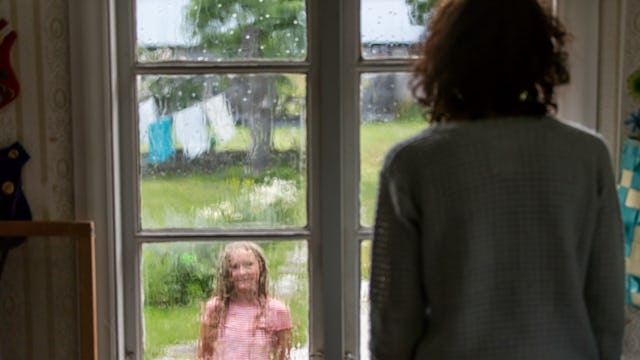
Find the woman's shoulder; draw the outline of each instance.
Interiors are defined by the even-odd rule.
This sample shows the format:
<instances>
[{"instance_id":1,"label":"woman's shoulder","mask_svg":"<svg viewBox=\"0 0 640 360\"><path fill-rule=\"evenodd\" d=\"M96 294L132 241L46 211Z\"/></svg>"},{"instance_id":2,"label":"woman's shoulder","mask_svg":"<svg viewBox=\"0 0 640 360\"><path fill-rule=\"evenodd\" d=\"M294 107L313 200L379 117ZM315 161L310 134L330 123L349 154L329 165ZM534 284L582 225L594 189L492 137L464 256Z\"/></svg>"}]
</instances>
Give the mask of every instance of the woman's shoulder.
<instances>
[{"instance_id":1,"label":"woman's shoulder","mask_svg":"<svg viewBox=\"0 0 640 360\"><path fill-rule=\"evenodd\" d=\"M609 153L609 146L602 135L595 130L579 123L570 121L556 120L554 123L563 139L575 149L583 152L586 151L592 151L598 153Z\"/></svg>"},{"instance_id":2,"label":"woman's shoulder","mask_svg":"<svg viewBox=\"0 0 640 360\"><path fill-rule=\"evenodd\" d=\"M446 140L449 136L446 131L443 132L441 128L437 126L432 125L418 133L394 144L386 154L383 166L383 169L409 167L413 166L418 159L423 159L431 153L440 151L437 149L446 145Z\"/></svg>"}]
</instances>

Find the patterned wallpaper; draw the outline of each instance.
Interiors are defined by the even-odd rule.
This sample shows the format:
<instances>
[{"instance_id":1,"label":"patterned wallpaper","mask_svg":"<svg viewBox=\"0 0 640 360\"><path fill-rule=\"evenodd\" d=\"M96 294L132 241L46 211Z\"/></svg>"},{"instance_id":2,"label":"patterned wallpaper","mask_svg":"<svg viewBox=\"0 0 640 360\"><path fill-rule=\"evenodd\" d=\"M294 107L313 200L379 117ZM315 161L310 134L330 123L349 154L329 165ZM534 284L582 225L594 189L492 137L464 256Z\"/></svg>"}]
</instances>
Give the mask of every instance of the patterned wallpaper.
<instances>
[{"instance_id":1,"label":"patterned wallpaper","mask_svg":"<svg viewBox=\"0 0 640 360\"><path fill-rule=\"evenodd\" d=\"M11 49L11 61L22 91L17 99L0 110L0 147L5 147L19 140L32 158L23 167L22 175L24 191L32 209L34 220L67 220L73 218L72 140L69 103L68 0L0 0L0 18L4 18L17 33L17 39ZM10 252L0 282L0 354L2 359L22 360L41 359L74 359L77 355L75 269L75 249L70 239L29 238L26 243Z\"/></svg>"},{"instance_id":2,"label":"patterned wallpaper","mask_svg":"<svg viewBox=\"0 0 640 360\"><path fill-rule=\"evenodd\" d=\"M640 0L626 0L625 20L623 58L623 78L621 84L624 87L621 102L621 114L625 120L630 118L632 113L640 111L640 99L633 97L628 87L627 80L633 73L640 70ZM636 311L629 308L627 311L627 321L624 344L624 360L640 359L640 311Z\"/></svg>"},{"instance_id":3,"label":"patterned wallpaper","mask_svg":"<svg viewBox=\"0 0 640 360\"><path fill-rule=\"evenodd\" d=\"M17 32L18 38L11 51L12 62L21 86L21 94L15 101L0 110L0 147L4 147L19 140L32 156L22 171L24 189L33 211L34 218L44 220L64 220L73 218L72 136L69 102L69 67L68 0L0 0L0 18L6 19ZM0 358L13 360L50 359L77 359L75 260L73 243L68 239L51 239L33 238L10 253L0 283ZM626 0L624 54L623 70L625 78L640 68L640 0ZM640 358L640 313L629 311L625 349L625 359ZM640 103L625 93L622 99L622 111L623 117L640 109Z\"/></svg>"}]
</instances>

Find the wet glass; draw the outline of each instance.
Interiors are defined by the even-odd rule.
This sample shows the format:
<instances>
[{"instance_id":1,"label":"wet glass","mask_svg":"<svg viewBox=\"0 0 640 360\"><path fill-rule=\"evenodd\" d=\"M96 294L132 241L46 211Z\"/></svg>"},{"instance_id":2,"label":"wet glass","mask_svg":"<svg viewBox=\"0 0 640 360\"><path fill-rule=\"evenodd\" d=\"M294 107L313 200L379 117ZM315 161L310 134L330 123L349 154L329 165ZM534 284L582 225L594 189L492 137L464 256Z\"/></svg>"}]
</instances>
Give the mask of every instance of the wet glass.
<instances>
[{"instance_id":1,"label":"wet glass","mask_svg":"<svg viewBox=\"0 0 640 360\"><path fill-rule=\"evenodd\" d=\"M138 77L138 96L140 215L140 224L143 229L191 228L268 228L301 227L307 223L306 136L306 76L297 74L229 74L205 76L166 76L146 75Z\"/></svg>"},{"instance_id":2,"label":"wet glass","mask_svg":"<svg viewBox=\"0 0 640 360\"><path fill-rule=\"evenodd\" d=\"M269 60L303 61L307 56L307 30L306 9L304 0L241 0L231 1L209 0L136 0L136 50L138 62L146 63L176 61L215 62L224 61Z\"/></svg>"},{"instance_id":3,"label":"wet glass","mask_svg":"<svg viewBox=\"0 0 640 360\"><path fill-rule=\"evenodd\" d=\"M395 73L366 73L361 75L360 82L360 113L361 117L360 134L360 222L362 226L372 226L374 219L374 214L377 196L379 175L385 156L392 146L401 140L416 134L427 126L422 111L412 96L409 86L410 73L393 72Z\"/></svg>"},{"instance_id":4,"label":"wet glass","mask_svg":"<svg viewBox=\"0 0 640 360\"><path fill-rule=\"evenodd\" d=\"M371 250L372 243L371 240L363 240L360 244L360 296L359 300L360 318L360 360L370 360L370 354L369 345L370 331L369 317L370 311L369 284L370 280Z\"/></svg>"},{"instance_id":5,"label":"wet glass","mask_svg":"<svg viewBox=\"0 0 640 360\"><path fill-rule=\"evenodd\" d=\"M196 355L203 317L207 302L219 292L217 286L220 275L221 256L225 247L229 242L208 242L147 243L142 246L141 276L143 307L144 359L194 359ZM285 308L281 311L289 315L293 326L291 330L292 339L290 353L293 360L308 360L309 329L309 299L308 252L306 241L277 241L255 242L262 250L268 268L266 289L270 298L274 299Z\"/></svg>"},{"instance_id":6,"label":"wet glass","mask_svg":"<svg viewBox=\"0 0 640 360\"><path fill-rule=\"evenodd\" d=\"M361 6L360 10L361 22L360 36L362 57L366 59L393 58L411 58L416 56L416 47L422 36L431 10L435 1L431 0L361 0Z\"/></svg>"}]
</instances>

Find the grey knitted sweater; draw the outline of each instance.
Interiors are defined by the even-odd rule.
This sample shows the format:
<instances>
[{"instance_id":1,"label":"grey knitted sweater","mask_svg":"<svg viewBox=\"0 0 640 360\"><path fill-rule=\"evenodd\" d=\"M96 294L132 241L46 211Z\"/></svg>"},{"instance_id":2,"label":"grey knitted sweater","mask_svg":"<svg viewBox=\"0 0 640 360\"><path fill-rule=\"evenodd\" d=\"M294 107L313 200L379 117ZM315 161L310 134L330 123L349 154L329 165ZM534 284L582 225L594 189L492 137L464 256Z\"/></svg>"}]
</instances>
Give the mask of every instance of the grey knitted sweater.
<instances>
[{"instance_id":1,"label":"grey knitted sweater","mask_svg":"<svg viewBox=\"0 0 640 360\"><path fill-rule=\"evenodd\" d=\"M374 359L463 359L484 360L515 359L556 360L620 359L624 322L624 261L622 228L614 178L608 151L603 141L596 135L549 117L482 120L475 122L452 122L433 125L419 135L395 146L388 155L382 171L374 233L370 289L371 311L371 351Z\"/></svg>"}]
</instances>

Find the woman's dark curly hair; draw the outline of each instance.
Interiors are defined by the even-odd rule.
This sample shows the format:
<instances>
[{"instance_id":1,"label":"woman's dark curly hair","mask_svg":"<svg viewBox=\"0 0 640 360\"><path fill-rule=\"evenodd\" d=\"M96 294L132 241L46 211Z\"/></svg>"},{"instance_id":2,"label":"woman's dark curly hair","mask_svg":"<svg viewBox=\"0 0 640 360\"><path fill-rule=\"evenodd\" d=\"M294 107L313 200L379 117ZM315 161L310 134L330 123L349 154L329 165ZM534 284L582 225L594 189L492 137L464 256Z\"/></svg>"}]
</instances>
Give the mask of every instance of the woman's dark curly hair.
<instances>
[{"instance_id":1,"label":"woman's dark curly hair","mask_svg":"<svg viewBox=\"0 0 640 360\"><path fill-rule=\"evenodd\" d=\"M413 93L417 100L427 108L427 114L430 122L464 119L479 119L498 116L540 116L557 111L554 95L554 86L569 82L567 62L567 53L564 48L566 33L561 23L535 0L443 0L435 11L429 23L420 51L420 58L415 66L412 87Z\"/></svg>"}]
</instances>

